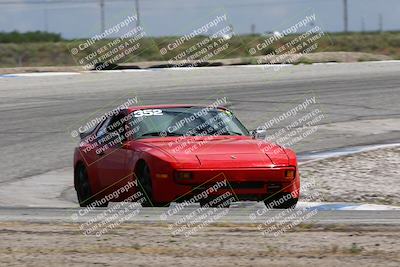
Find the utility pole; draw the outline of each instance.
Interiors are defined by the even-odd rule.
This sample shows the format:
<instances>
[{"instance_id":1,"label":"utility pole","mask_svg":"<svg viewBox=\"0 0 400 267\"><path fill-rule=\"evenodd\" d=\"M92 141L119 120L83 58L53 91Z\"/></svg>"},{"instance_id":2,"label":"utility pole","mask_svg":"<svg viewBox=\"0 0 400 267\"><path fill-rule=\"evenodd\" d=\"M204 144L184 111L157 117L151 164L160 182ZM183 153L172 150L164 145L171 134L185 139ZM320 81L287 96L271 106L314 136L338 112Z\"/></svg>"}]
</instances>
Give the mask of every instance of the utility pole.
<instances>
[{"instance_id":1,"label":"utility pole","mask_svg":"<svg viewBox=\"0 0 400 267\"><path fill-rule=\"evenodd\" d=\"M343 0L343 6L344 10L343 11L344 27L344 32L348 32L348 2L347 0Z\"/></svg>"},{"instance_id":2,"label":"utility pole","mask_svg":"<svg viewBox=\"0 0 400 267\"><path fill-rule=\"evenodd\" d=\"M251 24L251 34L254 35L255 34L255 30L256 28L255 24Z\"/></svg>"},{"instance_id":3,"label":"utility pole","mask_svg":"<svg viewBox=\"0 0 400 267\"><path fill-rule=\"evenodd\" d=\"M44 30L45 32L49 32L48 25L48 11L46 7L44 10Z\"/></svg>"},{"instance_id":4,"label":"utility pole","mask_svg":"<svg viewBox=\"0 0 400 267\"><path fill-rule=\"evenodd\" d=\"M140 25L140 19L139 4L139 0L135 0L135 6L137 19L136 22L136 27L139 27Z\"/></svg>"},{"instance_id":5,"label":"utility pole","mask_svg":"<svg viewBox=\"0 0 400 267\"><path fill-rule=\"evenodd\" d=\"M381 32L382 34L383 30L383 18L382 14L379 14L379 32Z\"/></svg>"},{"instance_id":6,"label":"utility pole","mask_svg":"<svg viewBox=\"0 0 400 267\"><path fill-rule=\"evenodd\" d=\"M101 32L102 34L105 30L105 17L104 4L104 0L100 0L100 7L101 11L100 9L101 15L100 13L101 19Z\"/></svg>"},{"instance_id":7,"label":"utility pole","mask_svg":"<svg viewBox=\"0 0 400 267\"><path fill-rule=\"evenodd\" d=\"M365 21L363 16L361 19L361 30L364 34L365 30Z\"/></svg>"}]
</instances>

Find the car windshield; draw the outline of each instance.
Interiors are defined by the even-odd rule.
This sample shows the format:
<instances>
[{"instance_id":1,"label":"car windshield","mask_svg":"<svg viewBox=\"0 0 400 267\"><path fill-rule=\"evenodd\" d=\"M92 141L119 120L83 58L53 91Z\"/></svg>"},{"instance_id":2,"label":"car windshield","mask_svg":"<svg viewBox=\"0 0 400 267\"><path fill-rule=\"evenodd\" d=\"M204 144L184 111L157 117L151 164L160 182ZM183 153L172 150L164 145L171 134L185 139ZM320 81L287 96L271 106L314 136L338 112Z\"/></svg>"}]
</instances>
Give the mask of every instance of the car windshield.
<instances>
[{"instance_id":1,"label":"car windshield","mask_svg":"<svg viewBox=\"0 0 400 267\"><path fill-rule=\"evenodd\" d=\"M190 136L245 135L249 135L248 131L234 115L228 110L216 108L187 107L183 108L172 108L150 109L136 110L131 117L131 125L134 129L134 139L144 138L172 136Z\"/></svg>"}]
</instances>

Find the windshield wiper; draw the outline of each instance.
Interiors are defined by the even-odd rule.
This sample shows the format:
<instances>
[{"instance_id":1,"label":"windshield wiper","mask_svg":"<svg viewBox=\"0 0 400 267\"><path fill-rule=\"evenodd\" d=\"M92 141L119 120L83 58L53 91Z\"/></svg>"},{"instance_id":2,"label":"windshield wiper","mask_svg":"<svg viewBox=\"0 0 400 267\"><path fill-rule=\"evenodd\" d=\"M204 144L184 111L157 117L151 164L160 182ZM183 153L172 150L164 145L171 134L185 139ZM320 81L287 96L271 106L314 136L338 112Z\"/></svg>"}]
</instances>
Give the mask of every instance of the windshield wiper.
<instances>
[{"instance_id":1,"label":"windshield wiper","mask_svg":"<svg viewBox=\"0 0 400 267\"><path fill-rule=\"evenodd\" d=\"M149 136L157 136L161 137L170 136L180 136L180 134L178 134L171 132L149 132L145 133L139 136L138 138Z\"/></svg>"},{"instance_id":2,"label":"windshield wiper","mask_svg":"<svg viewBox=\"0 0 400 267\"><path fill-rule=\"evenodd\" d=\"M220 135L229 135L238 136L242 136L243 134L242 133L232 132L224 132L219 134Z\"/></svg>"}]
</instances>

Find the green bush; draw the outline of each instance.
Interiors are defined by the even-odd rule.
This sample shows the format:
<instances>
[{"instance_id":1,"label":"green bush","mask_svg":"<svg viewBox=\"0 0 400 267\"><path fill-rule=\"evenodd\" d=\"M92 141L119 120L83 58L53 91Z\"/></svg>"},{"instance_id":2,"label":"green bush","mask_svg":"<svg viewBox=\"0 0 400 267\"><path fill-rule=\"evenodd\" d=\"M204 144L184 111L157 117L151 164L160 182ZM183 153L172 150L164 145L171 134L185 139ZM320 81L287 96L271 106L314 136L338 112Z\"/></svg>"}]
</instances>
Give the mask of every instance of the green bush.
<instances>
[{"instance_id":1,"label":"green bush","mask_svg":"<svg viewBox=\"0 0 400 267\"><path fill-rule=\"evenodd\" d=\"M58 42L63 40L60 34L37 31L33 32L20 33L16 31L12 31L14 32L0 32L0 43L21 43L42 42Z\"/></svg>"},{"instance_id":2,"label":"green bush","mask_svg":"<svg viewBox=\"0 0 400 267\"><path fill-rule=\"evenodd\" d=\"M63 40L59 34L42 32L31 32L25 33L11 32L9 33L0 33L0 67L31 66L52 66L73 65L77 65L69 50L86 40ZM396 59L400 59L400 32L387 32L383 33L373 32L365 33L327 33L318 40L318 47L315 52L329 51L364 52L389 55ZM122 59L120 63L127 61L131 63L142 61L161 61L170 59L194 45L205 37L198 36L184 43L174 50L169 52L167 56L161 56L159 49L176 40L179 36L170 37L145 38L141 40L142 47L146 48L141 50L140 54L130 56ZM226 50L211 59L236 58L245 58L250 56L249 49L264 41L265 36L256 35L242 35L240 36L235 36L228 40L229 46ZM295 35L285 37L264 49L258 52L253 56L259 56L268 54L296 37ZM95 47L90 47L83 52L80 57L87 55L96 49ZM96 43L96 47L100 47L108 43L111 40L103 40ZM368 60L366 57L359 60Z\"/></svg>"}]
</instances>

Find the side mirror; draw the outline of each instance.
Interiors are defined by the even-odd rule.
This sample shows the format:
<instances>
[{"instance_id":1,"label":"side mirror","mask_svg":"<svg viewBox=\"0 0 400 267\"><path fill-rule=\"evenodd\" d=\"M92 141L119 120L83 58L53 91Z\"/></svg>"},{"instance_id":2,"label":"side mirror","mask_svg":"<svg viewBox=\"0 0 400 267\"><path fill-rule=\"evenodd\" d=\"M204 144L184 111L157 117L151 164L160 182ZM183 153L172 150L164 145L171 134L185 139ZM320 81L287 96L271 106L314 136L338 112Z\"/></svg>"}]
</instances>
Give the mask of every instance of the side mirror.
<instances>
[{"instance_id":1,"label":"side mirror","mask_svg":"<svg viewBox=\"0 0 400 267\"><path fill-rule=\"evenodd\" d=\"M265 139L267 135L267 131L262 129L257 129L255 130L251 130L250 133L254 140L255 139Z\"/></svg>"}]
</instances>

